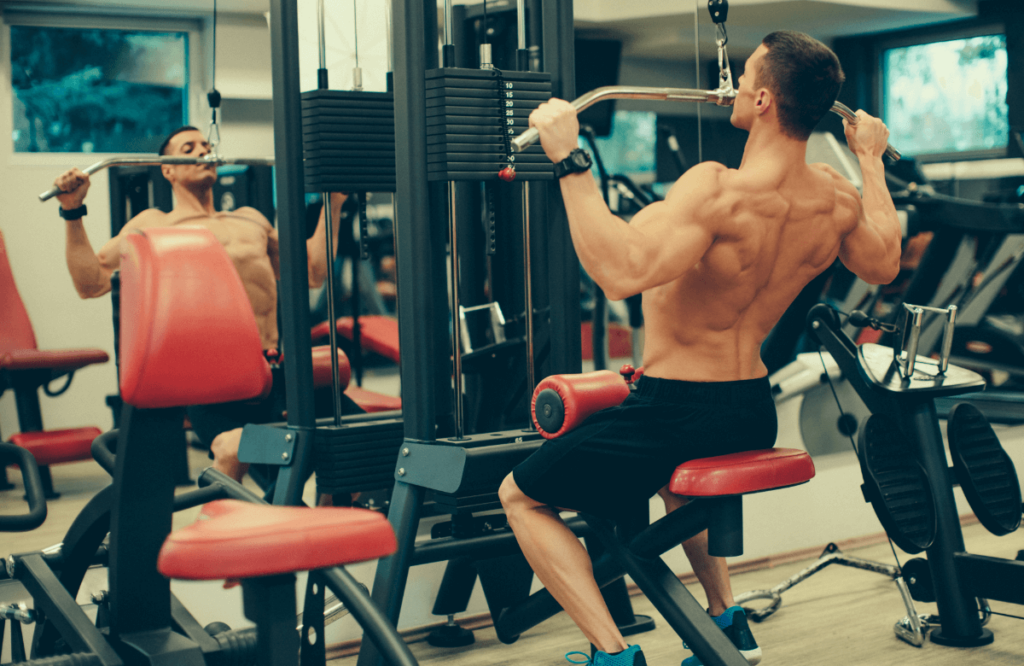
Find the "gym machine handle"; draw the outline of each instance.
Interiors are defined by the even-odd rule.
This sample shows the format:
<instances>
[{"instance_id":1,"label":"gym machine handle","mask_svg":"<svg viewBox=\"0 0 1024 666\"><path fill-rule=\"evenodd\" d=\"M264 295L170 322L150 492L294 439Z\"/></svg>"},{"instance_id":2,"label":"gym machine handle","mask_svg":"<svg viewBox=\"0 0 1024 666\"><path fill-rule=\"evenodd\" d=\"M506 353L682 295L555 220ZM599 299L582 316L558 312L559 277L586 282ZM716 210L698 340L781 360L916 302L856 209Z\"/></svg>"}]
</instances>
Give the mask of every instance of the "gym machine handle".
<instances>
[{"instance_id":1,"label":"gym machine handle","mask_svg":"<svg viewBox=\"0 0 1024 666\"><path fill-rule=\"evenodd\" d=\"M158 156L135 158L114 157L103 160L87 167L83 170L88 176L104 169L117 166L148 166L171 165L197 165L212 164L217 166L226 165L274 166L274 158L226 158L214 155L209 155L204 157L190 157ZM38 196L39 200L44 202L61 193L60 188L54 187Z\"/></svg>"},{"instance_id":2,"label":"gym machine handle","mask_svg":"<svg viewBox=\"0 0 1024 666\"><path fill-rule=\"evenodd\" d=\"M661 101L713 103L722 106L731 106L734 102L737 91L725 89L709 90L628 86L606 86L591 91L571 102L575 109L580 112L599 102L612 99L639 99ZM540 133L534 128L530 128L511 142L514 150L520 152L537 142ZM831 110L855 125L858 119L856 114L848 107L836 101ZM894 161L901 159L901 153L888 144L885 154Z\"/></svg>"},{"instance_id":3,"label":"gym machine handle","mask_svg":"<svg viewBox=\"0 0 1024 666\"><path fill-rule=\"evenodd\" d=\"M13 463L18 465L22 475L29 510L26 514L12 515L0 515L0 532L22 532L34 529L45 521L47 514L46 501L41 476L34 456L25 448L12 444L0 443L0 464L7 465Z\"/></svg>"}]
</instances>

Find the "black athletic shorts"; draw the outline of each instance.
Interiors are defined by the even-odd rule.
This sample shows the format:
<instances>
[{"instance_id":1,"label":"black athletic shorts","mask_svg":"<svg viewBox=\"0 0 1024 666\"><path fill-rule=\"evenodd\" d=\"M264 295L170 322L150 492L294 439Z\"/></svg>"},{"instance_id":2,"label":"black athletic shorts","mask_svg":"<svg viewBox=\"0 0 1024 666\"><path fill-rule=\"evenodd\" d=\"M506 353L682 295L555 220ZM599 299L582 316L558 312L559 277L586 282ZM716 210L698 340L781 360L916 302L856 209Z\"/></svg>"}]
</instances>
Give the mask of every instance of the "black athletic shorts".
<instances>
[{"instance_id":1,"label":"black athletic shorts","mask_svg":"<svg viewBox=\"0 0 1024 666\"><path fill-rule=\"evenodd\" d=\"M285 421L286 402L285 373L282 365L273 365L272 370L273 385L270 394L262 399L192 406L187 408L188 417L194 432L208 449L214 438L221 433L252 423L259 424ZM314 390L315 412L318 417L333 416L333 389L329 386ZM345 415L364 412L365 411L343 394L342 399L342 410Z\"/></svg>"},{"instance_id":2,"label":"black athletic shorts","mask_svg":"<svg viewBox=\"0 0 1024 666\"><path fill-rule=\"evenodd\" d=\"M776 410L767 377L751 380L706 383L661 379L642 375L636 388L621 405L600 411L587 419L581 426L556 439L550 440L513 470L514 481L528 497L551 506L614 518L653 496L668 483L676 467L689 460L773 447L777 436Z\"/></svg>"}]
</instances>

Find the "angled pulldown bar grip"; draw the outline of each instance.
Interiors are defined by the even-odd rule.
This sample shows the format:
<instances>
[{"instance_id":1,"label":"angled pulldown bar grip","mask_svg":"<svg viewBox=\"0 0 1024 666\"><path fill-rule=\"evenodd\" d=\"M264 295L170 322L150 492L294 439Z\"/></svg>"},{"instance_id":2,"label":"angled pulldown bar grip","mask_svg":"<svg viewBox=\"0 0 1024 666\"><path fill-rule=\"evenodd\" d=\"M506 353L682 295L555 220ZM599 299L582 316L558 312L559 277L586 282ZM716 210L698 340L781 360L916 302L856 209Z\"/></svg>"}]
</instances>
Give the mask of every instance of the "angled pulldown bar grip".
<instances>
[{"instance_id":1,"label":"angled pulldown bar grip","mask_svg":"<svg viewBox=\"0 0 1024 666\"><path fill-rule=\"evenodd\" d=\"M650 87L630 86L606 86L591 91L573 101L572 105L579 112L599 102L612 99L640 99L661 101L714 103L720 106L731 106L734 102L737 91ZM512 147L519 153L539 140L539 133L534 127L512 140ZM852 124L856 124L858 118L850 108L836 101L831 111L844 118ZM885 154L896 162L901 158L900 151L888 144Z\"/></svg>"}]
</instances>

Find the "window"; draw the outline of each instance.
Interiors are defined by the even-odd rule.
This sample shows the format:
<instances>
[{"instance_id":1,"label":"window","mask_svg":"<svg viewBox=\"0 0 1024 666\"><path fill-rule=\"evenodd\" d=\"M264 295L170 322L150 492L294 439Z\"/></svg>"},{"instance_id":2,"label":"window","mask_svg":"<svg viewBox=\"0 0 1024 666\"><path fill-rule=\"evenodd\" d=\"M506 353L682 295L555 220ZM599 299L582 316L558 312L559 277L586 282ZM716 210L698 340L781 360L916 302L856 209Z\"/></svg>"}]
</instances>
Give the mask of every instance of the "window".
<instances>
[{"instance_id":1,"label":"window","mask_svg":"<svg viewBox=\"0 0 1024 666\"><path fill-rule=\"evenodd\" d=\"M13 143L15 152L155 152L166 135L188 122L189 33L109 29L86 29L42 26L11 25L10 34L13 99Z\"/></svg>"},{"instance_id":2,"label":"window","mask_svg":"<svg viewBox=\"0 0 1024 666\"><path fill-rule=\"evenodd\" d=\"M908 155L920 157L956 154L960 156L989 156L1005 150L1009 140L1007 57L1005 34L982 34L950 39L939 39L882 50L883 118L892 132L891 143Z\"/></svg>"}]
</instances>

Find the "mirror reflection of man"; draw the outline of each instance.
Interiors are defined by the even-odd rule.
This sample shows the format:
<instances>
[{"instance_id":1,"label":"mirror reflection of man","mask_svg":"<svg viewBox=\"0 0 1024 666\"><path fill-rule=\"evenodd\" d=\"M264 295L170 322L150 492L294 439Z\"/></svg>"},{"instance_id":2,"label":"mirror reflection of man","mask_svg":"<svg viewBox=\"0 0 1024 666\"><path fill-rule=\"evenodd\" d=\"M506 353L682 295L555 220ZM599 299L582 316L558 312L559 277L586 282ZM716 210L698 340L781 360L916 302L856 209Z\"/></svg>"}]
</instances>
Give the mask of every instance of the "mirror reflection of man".
<instances>
[{"instance_id":1,"label":"mirror reflection of man","mask_svg":"<svg viewBox=\"0 0 1024 666\"><path fill-rule=\"evenodd\" d=\"M83 299L100 297L111 291L111 274L119 268L121 240L134 230L182 225L198 225L206 228L223 244L243 283L255 316L264 350L270 360L275 359L280 340L277 323L277 282L280 278L278 232L258 210L248 207L221 212L215 210L212 188L218 177L214 164L192 165L161 165L161 173L171 183L175 204L170 213L153 208L144 211L130 220L115 237L107 241L96 253L87 235L82 220L87 211L84 204L90 185L90 177L79 169L72 169L59 176L54 184L63 192L57 195L66 224L66 262L76 290ZM189 407L188 414L195 432L210 449L216 468L239 481L248 467L236 459L243 424L281 420L284 407L284 372L275 372L273 392L264 401ZM199 130L188 125L175 131L161 144L159 154L168 156L203 157L211 152L210 144ZM320 287L328 273L324 216L322 211L316 229L307 242L309 287ZM340 210L348 195L336 193L330 196L333 219L340 219ZM344 397L346 413L363 411ZM333 248L337 249L338 225L333 230Z\"/></svg>"}]
</instances>

